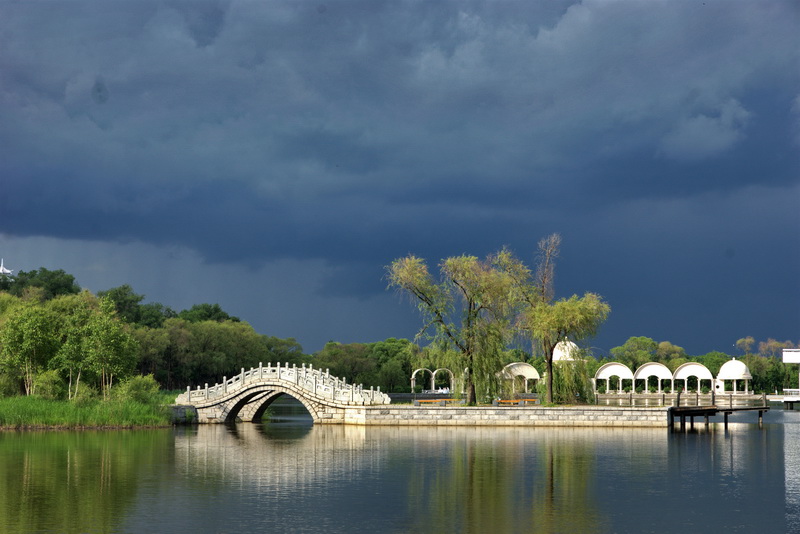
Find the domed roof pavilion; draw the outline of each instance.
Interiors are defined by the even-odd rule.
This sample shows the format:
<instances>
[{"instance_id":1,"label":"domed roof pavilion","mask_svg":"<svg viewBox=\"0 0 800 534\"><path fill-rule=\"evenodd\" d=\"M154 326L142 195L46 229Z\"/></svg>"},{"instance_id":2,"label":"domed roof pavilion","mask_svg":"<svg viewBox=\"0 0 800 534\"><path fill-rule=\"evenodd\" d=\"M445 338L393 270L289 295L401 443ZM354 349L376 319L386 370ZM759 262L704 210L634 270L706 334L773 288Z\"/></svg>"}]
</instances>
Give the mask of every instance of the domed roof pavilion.
<instances>
[{"instance_id":1,"label":"domed roof pavilion","mask_svg":"<svg viewBox=\"0 0 800 534\"><path fill-rule=\"evenodd\" d=\"M748 384L749 380L752 380L752 376L747 365L743 362L734 358L722 365L717 376L717 383L722 385L721 392L725 391L724 381L729 380L733 381L733 393L737 393L737 380L744 380L745 384L745 393L748 393Z\"/></svg>"}]
</instances>

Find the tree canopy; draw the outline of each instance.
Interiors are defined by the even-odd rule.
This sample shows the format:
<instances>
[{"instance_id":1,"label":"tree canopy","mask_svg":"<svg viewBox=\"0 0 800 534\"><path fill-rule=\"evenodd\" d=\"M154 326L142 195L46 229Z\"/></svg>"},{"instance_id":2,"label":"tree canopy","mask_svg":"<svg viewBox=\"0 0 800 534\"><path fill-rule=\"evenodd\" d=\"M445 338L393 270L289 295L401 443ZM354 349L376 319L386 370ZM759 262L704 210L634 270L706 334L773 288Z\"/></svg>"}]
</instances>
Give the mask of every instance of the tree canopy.
<instances>
[{"instance_id":1,"label":"tree canopy","mask_svg":"<svg viewBox=\"0 0 800 534\"><path fill-rule=\"evenodd\" d=\"M496 391L496 365L511 335L514 306L514 281L508 274L494 265L491 259L481 260L474 256L463 255L444 259L439 266L441 281L436 282L422 259L412 255L396 260L387 267L389 285L406 293L416 302L425 322L417 337L426 336L434 341L454 369L466 371L467 402L476 403L476 389L483 395Z\"/></svg>"},{"instance_id":2,"label":"tree canopy","mask_svg":"<svg viewBox=\"0 0 800 534\"><path fill-rule=\"evenodd\" d=\"M181 311L178 315L178 317L187 321L192 322L212 321L221 322L225 321L240 322L239 318L230 315L221 308L219 304L202 303L193 305L190 309Z\"/></svg>"},{"instance_id":3,"label":"tree canopy","mask_svg":"<svg viewBox=\"0 0 800 534\"><path fill-rule=\"evenodd\" d=\"M61 269L51 270L42 267L28 272L20 270L13 278L5 276L0 284L0 290L6 291L15 296L35 295L38 300L48 300L60 295L78 294L82 288L76 283L74 276Z\"/></svg>"},{"instance_id":4,"label":"tree canopy","mask_svg":"<svg viewBox=\"0 0 800 534\"><path fill-rule=\"evenodd\" d=\"M573 296L567 299L563 299L553 302L543 300L525 311L525 321L531 336L545 356L547 371L547 402L553 402L553 359L556 346L559 342L569 339L574 340L581 340L595 335L599 327L606 319L610 311L610 306L602 301L601 297L593 293L586 293L583 297Z\"/></svg>"},{"instance_id":5,"label":"tree canopy","mask_svg":"<svg viewBox=\"0 0 800 534\"><path fill-rule=\"evenodd\" d=\"M530 337L543 354L547 367L548 381L552 382L553 372L552 363L553 351L557 343L566 339L580 340L595 334L610 312L610 308L598 295L590 293L553 302L554 290L555 263L561 239L557 233L539 242L540 257L535 275L505 247L483 261L473 256L450 257L440 263L440 282L435 281L423 260L413 255L398 259L387 267L389 286L400 290L411 297L423 315L424 323L420 335L427 334L434 348L446 359L451 359L456 370L467 369L468 402L475 403L477 389L483 395L495 392L497 385L495 376L500 367L509 342L520 332ZM548 389L548 402L552 401L552 385Z\"/></svg>"}]
</instances>

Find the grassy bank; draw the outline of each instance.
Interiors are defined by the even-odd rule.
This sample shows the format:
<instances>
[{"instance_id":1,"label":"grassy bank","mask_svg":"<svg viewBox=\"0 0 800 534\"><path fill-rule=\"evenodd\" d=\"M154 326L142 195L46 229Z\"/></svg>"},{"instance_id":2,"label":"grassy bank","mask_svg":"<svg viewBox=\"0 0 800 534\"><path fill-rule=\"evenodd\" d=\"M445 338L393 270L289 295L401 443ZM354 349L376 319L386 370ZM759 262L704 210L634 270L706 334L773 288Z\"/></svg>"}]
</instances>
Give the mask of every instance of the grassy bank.
<instances>
[{"instance_id":1,"label":"grassy bank","mask_svg":"<svg viewBox=\"0 0 800 534\"><path fill-rule=\"evenodd\" d=\"M165 426L170 424L169 415L161 405L142 403L130 400L112 400L108 401L94 400L77 403L68 401L50 400L34 397L10 397L0 399L0 429L47 428L128 427L147 426Z\"/></svg>"}]
</instances>

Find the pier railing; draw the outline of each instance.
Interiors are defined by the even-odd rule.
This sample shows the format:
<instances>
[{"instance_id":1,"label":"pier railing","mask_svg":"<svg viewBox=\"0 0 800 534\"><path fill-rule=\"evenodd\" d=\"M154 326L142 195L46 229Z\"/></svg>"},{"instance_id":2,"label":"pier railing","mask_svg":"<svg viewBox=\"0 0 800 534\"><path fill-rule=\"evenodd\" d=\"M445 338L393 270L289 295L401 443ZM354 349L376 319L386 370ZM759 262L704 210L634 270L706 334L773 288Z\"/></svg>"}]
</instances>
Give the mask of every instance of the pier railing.
<instances>
[{"instance_id":1,"label":"pier railing","mask_svg":"<svg viewBox=\"0 0 800 534\"><path fill-rule=\"evenodd\" d=\"M365 389L362 385L347 384L345 380L330 375L329 370L322 371L302 363L301 367L269 363L265 366L260 363L259 367L248 370L242 368L240 373L231 378L223 377L223 381L212 386L205 383L204 387L198 386L194 391L190 387L176 399L176 404L193 404L225 397L247 386L267 381L297 386L306 394L319 399L347 405L377 405L390 403L389 397L378 388Z\"/></svg>"},{"instance_id":2,"label":"pier railing","mask_svg":"<svg viewBox=\"0 0 800 534\"><path fill-rule=\"evenodd\" d=\"M606 394L600 393L596 394L596 403L600 405L625 406L704 406L710 405L734 407L735 406L767 405L766 394L725 393L721 394L711 392L706 394L695 392L678 392L676 393L616 393Z\"/></svg>"}]
</instances>

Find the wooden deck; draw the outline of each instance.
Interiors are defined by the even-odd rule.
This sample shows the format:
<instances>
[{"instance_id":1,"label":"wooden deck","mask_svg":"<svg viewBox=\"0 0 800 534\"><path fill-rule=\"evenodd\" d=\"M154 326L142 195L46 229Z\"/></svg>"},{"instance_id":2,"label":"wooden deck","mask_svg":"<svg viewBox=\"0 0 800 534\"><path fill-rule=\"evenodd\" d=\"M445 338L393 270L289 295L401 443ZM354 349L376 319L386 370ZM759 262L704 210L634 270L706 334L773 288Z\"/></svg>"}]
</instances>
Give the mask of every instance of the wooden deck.
<instances>
[{"instance_id":1,"label":"wooden deck","mask_svg":"<svg viewBox=\"0 0 800 534\"><path fill-rule=\"evenodd\" d=\"M763 413L771 408L767 405L759 406L748 406L740 407L709 405L707 406L674 406L669 408L669 420L670 428L674 428L675 421L676 417L680 418L680 426L681 430L685 429L686 418L690 418L690 428L694 427L694 417L704 417L704 422L705 426L709 426L709 417L718 415L721 411L724 416L724 427L727 428L728 424L728 417L731 413L741 411L758 411L758 423L760 427L763 423Z\"/></svg>"}]
</instances>

